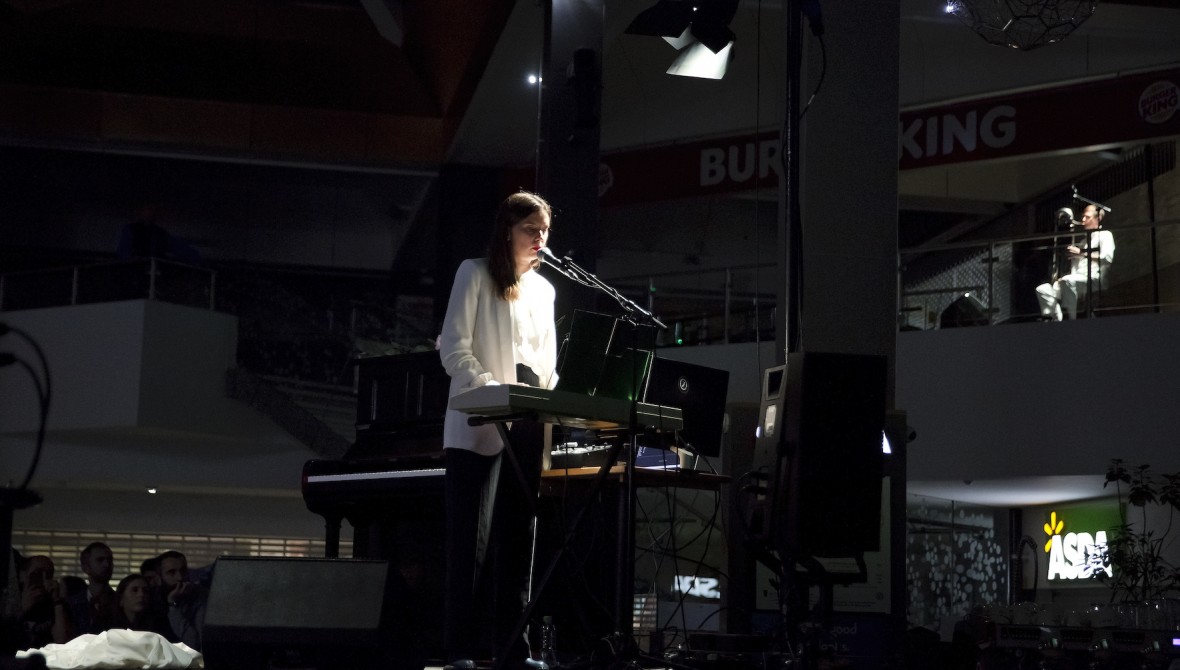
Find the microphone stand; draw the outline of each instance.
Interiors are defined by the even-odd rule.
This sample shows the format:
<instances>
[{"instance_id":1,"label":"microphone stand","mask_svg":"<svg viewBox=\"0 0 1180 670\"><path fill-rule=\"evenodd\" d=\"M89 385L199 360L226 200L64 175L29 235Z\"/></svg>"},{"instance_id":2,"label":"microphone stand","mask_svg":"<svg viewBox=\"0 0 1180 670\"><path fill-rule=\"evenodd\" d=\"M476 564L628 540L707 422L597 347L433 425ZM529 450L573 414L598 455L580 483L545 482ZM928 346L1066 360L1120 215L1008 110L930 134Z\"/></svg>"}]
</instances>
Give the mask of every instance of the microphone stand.
<instances>
[{"instance_id":1,"label":"microphone stand","mask_svg":"<svg viewBox=\"0 0 1180 670\"><path fill-rule=\"evenodd\" d=\"M600 279L592 273L579 266L567 256L559 258L549 253L547 249L542 249L538 256L542 262L549 265L569 279L585 286L597 289L609 296L617 302L627 315L626 319L636 325L651 325L666 331L667 326L649 311L643 308Z\"/></svg>"},{"instance_id":2,"label":"microphone stand","mask_svg":"<svg viewBox=\"0 0 1180 670\"><path fill-rule=\"evenodd\" d=\"M628 438L630 449L625 459L623 480L625 500L619 518L619 543L616 554L616 599L614 617L615 630L613 634L620 645L610 645L616 658L633 659L639 655L633 637L634 561L634 525L636 501L634 472L638 430L638 384L635 384L629 412ZM543 248L538 256L542 262L549 265L570 280L601 291L615 300L626 314L625 320L632 325L634 351L638 327L648 324L665 330L667 326L649 311L640 306L567 257L557 258ZM616 441L605 462L600 468L591 487L590 495L567 531L564 540L537 584L507 644L522 634L542 593L573 538L584 517L590 501L594 499L618 458L623 441ZM496 657L495 670L500 670L507 661L507 647ZM688 667L662 661L668 667Z\"/></svg>"}]
</instances>

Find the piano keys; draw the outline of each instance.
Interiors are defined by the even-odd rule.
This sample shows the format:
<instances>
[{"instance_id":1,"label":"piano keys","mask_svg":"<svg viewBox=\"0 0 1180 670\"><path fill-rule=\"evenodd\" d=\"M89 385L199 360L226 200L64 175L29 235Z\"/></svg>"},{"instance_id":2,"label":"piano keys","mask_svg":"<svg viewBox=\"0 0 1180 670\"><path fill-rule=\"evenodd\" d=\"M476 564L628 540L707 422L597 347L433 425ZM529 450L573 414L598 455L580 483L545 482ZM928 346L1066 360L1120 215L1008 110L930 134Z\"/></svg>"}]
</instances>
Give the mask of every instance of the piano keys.
<instances>
[{"instance_id":1,"label":"piano keys","mask_svg":"<svg viewBox=\"0 0 1180 670\"><path fill-rule=\"evenodd\" d=\"M474 416L492 419L525 413L534 415L539 421L575 428L608 430L628 427L631 422L632 402L627 400L512 384L499 384L479 387L450 398L450 408ZM683 428L683 417L680 408L637 402L635 404L637 428L667 431Z\"/></svg>"},{"instance_id":2,"label":"piano keys","mask_svg":"<svg viewBox=\"0 0 1180 670\"><path fill-rule=\"evenodd\" d=\"M302 493L309 510L320 515L334 514L347 518L349 511L356 507L389 504L409 496L441 491L441 483L445 470L441 457L432 459L314 460L306 462L303 469Z\"/></svg>"}]
</instances>

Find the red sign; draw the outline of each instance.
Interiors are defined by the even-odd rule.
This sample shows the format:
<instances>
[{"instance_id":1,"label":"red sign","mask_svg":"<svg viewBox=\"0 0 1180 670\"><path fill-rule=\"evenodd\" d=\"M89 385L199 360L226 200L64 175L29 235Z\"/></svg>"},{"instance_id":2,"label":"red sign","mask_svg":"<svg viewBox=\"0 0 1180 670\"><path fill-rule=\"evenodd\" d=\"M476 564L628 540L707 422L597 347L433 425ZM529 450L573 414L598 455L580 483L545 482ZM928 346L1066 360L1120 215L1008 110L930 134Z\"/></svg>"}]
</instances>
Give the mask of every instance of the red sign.
<instances>
[{"instance_id":1,"label":"red sign","mask_svg":"<svg viewBox=\"0 0 1180 670\"><path fill-rule=\"evenodd\" d=\"M899 117L899 170L931 166L1050 152L1180 135L1180 67L1166 70L1106 78L1063 86L906 110ZM775 132L722 138L602 155L599 178L600 203L606 206L761 189L776 189L781 168L779 136Z\"/></svg>"},{"instance_id":2,"label":"red sign","mask_svg":"<svg viewBox=\"0 0 1180 670\"><path fill-rule=\"evenodd\" d=\"M1101 79L1059 87L907 110L899 116L899 169L904 169L1147 140L1180 134L1180 68Z\"/></svg>"},{"instance_id":3,"label":"red sign","mask_svg":"<svg viewBox=\"0 0 1180 670\"><path fill-rule=\"evenodd\" d=\"M600 203L604 206L702 196L761 188L777 189L781 161L779 157L780 142L777 134L749 135L672 145L664 147L606 154L601 159L599 182Z\"/></svg>"}]
</instances>

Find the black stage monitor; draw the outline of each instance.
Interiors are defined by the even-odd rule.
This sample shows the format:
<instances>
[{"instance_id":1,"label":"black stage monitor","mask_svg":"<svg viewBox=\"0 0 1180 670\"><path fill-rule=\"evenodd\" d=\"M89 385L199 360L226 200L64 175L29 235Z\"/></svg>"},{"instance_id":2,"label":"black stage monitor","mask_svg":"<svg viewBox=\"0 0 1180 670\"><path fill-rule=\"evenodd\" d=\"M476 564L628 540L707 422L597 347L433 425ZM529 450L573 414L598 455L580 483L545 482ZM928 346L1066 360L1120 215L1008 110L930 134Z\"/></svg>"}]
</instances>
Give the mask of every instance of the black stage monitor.
<instances>
[{"instance_id":1,"label":"black stage monitor","mask_svg":"<svg viewBox=\"0 0 1180 670\"><path fill-rule=\"evenodd\" d=\"M207 667L216 670L266 670L279 661L290 667L314 667L320 670L421 670L425 665L423 642L426 633L417 629L416 607L411 603L401 573L386 561L300 558L222 557L216 561L206 609L201 645Z\"/></svg>"},{"instance_id":2,"label":"black stage monitor","mask_svg":"<svg viewBox=\"0 0 1180 670\"><path fill-rule=\"evenodd\" d=\"M683 415L684 426L679 435L678 444L697 454L712 457L720 457L729 375L729 371L678 361L658 358L653 361L644 396L644 402L681 408Z\"/></svg>"}]
</instances>

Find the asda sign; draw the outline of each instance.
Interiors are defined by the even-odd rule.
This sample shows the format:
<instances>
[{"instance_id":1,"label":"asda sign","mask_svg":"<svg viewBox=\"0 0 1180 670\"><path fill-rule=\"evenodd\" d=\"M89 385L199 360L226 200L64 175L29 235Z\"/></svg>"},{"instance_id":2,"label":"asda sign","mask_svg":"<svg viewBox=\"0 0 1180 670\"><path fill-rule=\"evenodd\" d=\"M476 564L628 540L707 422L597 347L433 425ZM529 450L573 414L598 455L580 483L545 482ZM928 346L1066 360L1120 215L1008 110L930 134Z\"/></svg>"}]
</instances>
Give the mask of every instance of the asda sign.
<instances>
[{"instance_id":1,"label":"asda sign","mask_svg":"<svg viewBox=\"0 0 1180 670\"><path fill-rule=\"evenodd\" d=\"M1109 536L1120 522L1117 503L1072 506L1047 511L1043 528L1045 535L1044 551L1048 554L1047 580L1052 581L1081 581L1113 576L1108 544Z\"/></svg>"}]
</instances>

